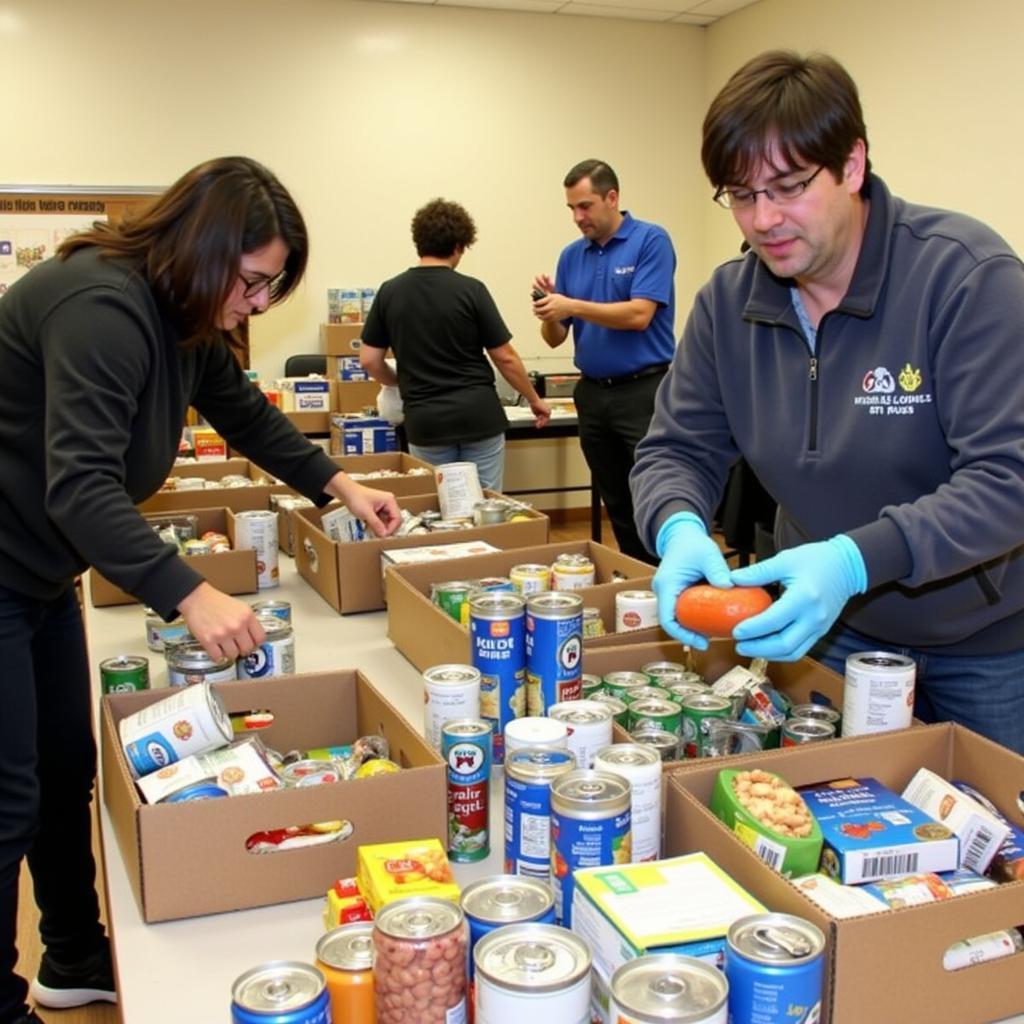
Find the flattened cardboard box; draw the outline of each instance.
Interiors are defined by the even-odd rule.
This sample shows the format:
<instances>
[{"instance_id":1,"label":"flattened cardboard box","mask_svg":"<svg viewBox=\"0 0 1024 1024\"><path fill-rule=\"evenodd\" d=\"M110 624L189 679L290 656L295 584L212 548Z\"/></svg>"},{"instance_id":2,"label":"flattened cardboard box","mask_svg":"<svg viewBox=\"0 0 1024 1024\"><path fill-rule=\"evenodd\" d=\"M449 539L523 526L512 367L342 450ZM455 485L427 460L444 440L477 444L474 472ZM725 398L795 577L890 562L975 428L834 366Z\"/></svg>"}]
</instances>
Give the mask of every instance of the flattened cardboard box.
<instances>
[{"instance_id":1,"label":"flattened cardboard box","mask_svg":"<svg viewBox=\"0 0 1024 1024\"><path fill-rule=\"evenodd\" d=\"M795 914L815 923L826 934L826 981L822 1020L834 1024L963 1024L995 1020L1024 1011L1024 958L1021 954L951 972L942 968L943 953L956 941L1024 924L1024 880L940 902L843 919L834 919L746 848L707 808L717 772L726 766L764 767L796 786L847 776L871 776L900 793L920 766L928 768L947 779L965 780L982 792L1017 826L1024 824L1024 812L1019 805L1024 769L1024 758L960 726L942 724L714 760L671 774L666 785L665 852L667 856L702 850L771 910Z\"/></svg>"},{"instance_id":2,"label":"flattened cardboard box","mask_svg":"<svg viewBox=\"0 0 1024 1024\"><path fill-rule=\"evenodd\" d=\"M383 550L421 546L433 539L439 543L482 540L505 549L544 544L548 539L549 518L541 513L529 509L526 519L463 530L438 532L426 537L419 535L338 543L327 536L320 527L323 512L335 506L323 508L302 508L292 513L295 533L295 560L300 574L341 614L383 609L385 602L380 556ZM402 497L398 499L399 507L414 513L439 509L437 494ZM491 492L484 492L489 496L498 496Z\"/></svg>"},{"instance_id":3,"label":"flattened cardboard box","mask_svg":"<svg viewBox=\"0 0 1024 1024\"><path fill-rule=\"evenodd\" d=\"M580 591L585 605L598 607L607 625L609 610L614 624L614 594L621 589L649 589L652 567L646 563L622 554L616 550L592 541L578 541L515 549L446 562L387 569L385 582L388 613L388 636L408 660L421 670L441 663L466 663L470 656L469 631L430 601L431 584L444 581L506 575L513 566L522 563L551 564L556 556L563 553L584 554L593 560L598 584ZM607 637L584 639L585 650ZM623 581L609 582L616 571L628 577ZM497 545L501 542L485 537Z\"/></svg>"},{"instance_id":4,"label":"flattened cardboard box","mask_svg":"<svg viewBox=\"0 0 1024 1024\"><path fill-rule=\"evenodd\" d=\"M141 914L148 923L323 896L335 879L356 874L358 845L444 836L447 828L446 777L443 761L363 674L351 669L214 685L229 712L268 709L276 716L273 724L258 734L272 748L286 750L350 743L362 735L381 733L388 739L391 756L404 770L391 775L212 800L150 805L142 803L130 775L117 732L119 720L167 695L166 689L104 696L101 703L102 792ZM334 820L350 821L354 829L346 840L311 847L261 854L246 852L246 839L257 831Z\"/></svg>"},{"instance_id":5,"label":"flattened cardboard box","mask_svg":"<svg viewBox=\"0 0 1024 1024\"><path fill-rule=\"evenodd\" d=\"M235 512L268 509L270 493L287 493L291 490L285 485L275 481L265 472L248 459L235 458L215 463L176 464L169 475L177 477L201 476L208 480L221 480L225 475L236 474L261 482L241 487L210 487L200 490L163 491L156 493L137 506L143 513L188 511L203 508L228 508Z\"/></svg>"},{"instance_id":6,"label":"flattened cardboard box","mask_svg":"<svg viewBox=\"0 0 1024 1024\"><path fill-rule=\"evenodd\" d=\"M232 594L252 593L258 589L258 581L256 553L252 548L206 555L188 556L188 564L204 576L206 580L223 593ZM198 518L197 537L210 530L226 534L233 547L235 543L234 514L227 508L197 508L181 510L167 515L194 515ZM125 592L95 570L91 568L89 586L92 605L96 607L137 603L137 599ZM153 514L146 518L159 518L159 514Z\"/></svg>"}]
</instances>

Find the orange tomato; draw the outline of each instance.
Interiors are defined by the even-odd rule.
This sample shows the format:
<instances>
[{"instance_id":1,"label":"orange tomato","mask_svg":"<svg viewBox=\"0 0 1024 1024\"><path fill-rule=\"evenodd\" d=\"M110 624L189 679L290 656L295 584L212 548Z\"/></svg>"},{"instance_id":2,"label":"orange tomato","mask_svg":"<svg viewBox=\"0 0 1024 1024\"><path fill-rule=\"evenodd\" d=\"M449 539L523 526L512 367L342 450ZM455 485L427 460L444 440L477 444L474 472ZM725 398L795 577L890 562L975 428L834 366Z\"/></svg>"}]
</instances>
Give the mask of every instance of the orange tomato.
<instances>
[{"instance_id":1,"label":"orange tomato","mask_svg":"<svg viewBox=\"0 0 1024 1024\"><path fill-rule=\"evenodd\" d=\"M761 587L736 587L725 589L717 588L707 584L699 584L690 587L680 593L676 603L675 613L677 622L685 628L710 638L721 638L730 637L733 629L738 623L767 609L772 603L772 597Z\"/></svg>"}]
</instances>

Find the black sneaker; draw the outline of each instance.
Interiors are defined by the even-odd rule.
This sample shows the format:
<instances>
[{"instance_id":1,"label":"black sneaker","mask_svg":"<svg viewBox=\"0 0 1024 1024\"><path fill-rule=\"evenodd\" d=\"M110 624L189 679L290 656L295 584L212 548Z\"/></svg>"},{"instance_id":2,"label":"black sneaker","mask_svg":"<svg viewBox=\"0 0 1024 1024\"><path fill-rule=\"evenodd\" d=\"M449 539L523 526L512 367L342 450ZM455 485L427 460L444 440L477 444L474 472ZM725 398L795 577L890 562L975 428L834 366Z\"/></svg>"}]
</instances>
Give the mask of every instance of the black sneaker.
<instances>
[{"instance_id":1,"label":"black sneaker","mask_svg":"<svg viewBox=\"0 0 1024 1024\"><path fill-rule=\"evenodd\" d=\"M54 961L47 952L43 952L38 973L30 987L30 995L36 1004L47 1008L64 1009L76 1007L99 1001L116 1003L117 999L111 958L108 945L98 952L74 965L63 965ZM27 1020L35 1024L32 1014Z\"/></svg>"}]
</instances>

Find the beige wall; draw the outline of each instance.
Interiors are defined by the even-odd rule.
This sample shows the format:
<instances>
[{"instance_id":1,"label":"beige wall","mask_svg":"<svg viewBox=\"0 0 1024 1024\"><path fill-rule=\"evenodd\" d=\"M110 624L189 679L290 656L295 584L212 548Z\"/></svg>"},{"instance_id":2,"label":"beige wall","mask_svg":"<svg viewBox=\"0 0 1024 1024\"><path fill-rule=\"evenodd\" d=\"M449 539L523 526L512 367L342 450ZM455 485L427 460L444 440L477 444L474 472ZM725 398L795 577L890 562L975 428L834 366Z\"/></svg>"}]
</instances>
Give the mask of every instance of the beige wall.
<instances>
[{"instance_id":1,"label":"beige wall","mask_svg":"<svg viewBox=\"0 0 1024 1024\"><path fill-rule=\"evenodd\" d=\"M589 155L608 159L620 174L624 203L638 215L664 223L680 251L679 287L693 291L700 261L700 240L690 227L699 220L700 174L694 147L702 114L704 33L701 29L589 18L334 0L0 0L0 61L7 84L0 179L8 183L165 184L199 161L214 155L243 152L268 164L296 196L312 230L312 260L304 291L253 324L253 363L265 376L278 375L288 352L317 351L317 325L326 315L327 287L377 284L414 261L408 226L415 207L438 194L464 203L477 220L479 240L461 268L489 284L524 356L556 371L572 365L568 344L554 357L542 343L529 309L529 284L536 272L553 271L559 248L576 237L560 183L568 167Z\"/></svg>"}]
</instances>

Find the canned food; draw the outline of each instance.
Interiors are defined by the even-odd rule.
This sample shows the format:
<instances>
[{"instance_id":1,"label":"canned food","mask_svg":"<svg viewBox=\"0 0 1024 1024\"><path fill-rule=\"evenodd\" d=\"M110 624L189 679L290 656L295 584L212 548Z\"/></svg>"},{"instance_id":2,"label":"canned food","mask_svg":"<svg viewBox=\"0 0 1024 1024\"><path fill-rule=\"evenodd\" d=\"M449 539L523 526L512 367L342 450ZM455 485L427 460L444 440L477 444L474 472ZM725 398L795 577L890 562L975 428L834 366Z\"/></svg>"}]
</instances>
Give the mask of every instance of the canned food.
<instances>
[{"instance_id":1,"label":"canned food","mask_svg":"<svg viewBox=\"0 0 1024 1024\"><path fill-rule=\"evenodd\" d=\"M152 609L147 607L145 613L146 642L149 649L158 652L162 652L167 644L191 638L188 627L185 622L180 616L168 623Z\"/></svg>"},{"instance_id":2,"label":"canned food","mask_svg":"<svg viewBox=\"0 0 1024 1024\"><path fill-rule=\"evenodd\" d=\"M729 928L725 953L725 973L729 983L730 1018L737 1021L759 1020L767 1024L781 1024L794 1020L819 1020L824 968L824 935L814 924L796 916L782 913L754 914L738 919Z\"/></svg>"},{"instance_id":3,"label":"canned food","mask_svg":"<svg viewBox=\"0 0 1024 1024\"><path fill-rule=\"evenodd\" d=\"M605 704L597 701L576 700L552 705L547 713L550 717L565 723L568 727L567 746L575 754L579 768L590 768L596 750L611 743L612 739L612 709Z\"/></svg>"},{"instance_id":4,"label":"canned food","mask_svg":"<svg viewBox=\"0 0 1024 1024\"><path fill-rule=\"evenodd\" d=\"M565 553L557 556L552 567L552 589L558 591L575 590L595 585L595 567L593 561L587 556L580 554Z\"/></svg>"},{"instance_id":5,"label":"canned food","mask_svg":"<svg viewBox=\"0 0 1024 1024\"><path fill-rule=\"evenodd\" d=\"M272 588L279 585L278 545L279 541L278 526L278 515L277 511L249 510L234 513L236 549L252 549L256 550L257 574L257 586L259 590Z\"/></svg>"},{"instance_id":6,"label":"canned food","mask_svg":"<svg viewBox=\"0 0 1024 1024\"><path fill-rule=\"evenodd\" d=\"M659 753L650 746L636 743L622 743L608 746L597 751L594 761L594 770L614 773L628 780L631 788L631 842L633 863L659 859L661 846L661 789L662 763Z\"/></svg>"},{"instance_id":7,"label":"canned food","mask_svg":"<svg viewBox=\"0 0 1024 1024\"><path fill-rule=\"evenodd\" d=\"M575 754L565 749L526 748L509 753L505 768L505 871L509 874L519 875L550 882L551 868L550 786L553 780L577 768Z\"/></svg>"},{"instance_id":8,"label":"canned food","mask_svg":"<svg viewBox=\"0 0 1024 1024\"><path fill-rule=\"evenodd\" d=\"M180 642L165 644L164 654L167 664L169 687L185 687L200 683L210 683L237 679L236 660L227 657L218 659L210 656L198 642L190 640L184 640Z\"/></svg>"},{"instance_id":9,"label":"canned food","mask_svg":"<svg viewBox=\"0 0 1024 1024\"><path fill-rule=\"evenodd\" d=\"M582 633L582 598L574 593L544 592L526 597L525 635L526 657L526 714L543 716L548 708L561 702L577 700L581 697Z\"/></svg>"},{"instance_id":10,"label":"canned food","mask_svg":"<svg viewBox=\"0 0 1024 1024\"><path fill-rule=\"evenodd\" d=\"M290 623L272 614L257 615L257 621L264 631L265 640L248 654L238 659L237 666L237 678L242 679L250 679L295 674L295 644L294 631Z\"/></svg>"},{"instance_id":11,"label":"canned food","mask_svg":"<svg viewBox=\"0 0 1024 1024\"><path fill-rule=\"evenodd\" d=\"M475 583L468 581L448 581L432 585L432 601L446 613L449 617L458 622L465 624L464 613L471 591L475 589Z\"/></svg>"},{"instance_id":12,"label":"canned food","mask_svg":"<svg viewBox=\"0 0 1024 1024\"><path fill-rule=\"evenodd\" d=\"M862 652L849 655L846 660L844 695L842 717L842 736L850 736L908 728L912 723L915 686L916 664L910 657L886 652Z\"/></svg>"},{"instance_id":13,"label":"canned food","mask_svg":"<svg viewBox=\"0 0 1024 1024\"><path fill-rule=\"evenodd\" d=\"M511 509L510 503L504 499L496 498L486 498L473 504L472 517L474 525L479 526L494 525L504 523L508 519Z\"/></svg>"},{"instance_id":14,"label":"canned food","mask_svg":"<svg viewBox=\"0 0 1024 1024\"><path fill-rule=\"evenodd\" d=\"M709 719L731 717L733 707L731 699L712 693L698 693L684 699L681 703L682 725L683 757L692 758L709 756L705 748L708 734L706 723Z\"/></svg>"},{"instance_id":15,"label":"canned food","mask_svg":"<svg viewBox=\"0 0 1024 1024\"><path fill-rule=\"evenodd\" d=\"M339 769L333 762L329 761L310 759L304 759L282 766L278 771L279 776L288 784L294 786L307 786L338 782L341 778Z\"/></svg>"},{"instance_id":16,"label":"canned food","mask_svg":"<svg viewBox=\"0 0 1024 1024\"><path fill-rule=\"evenodd\" d=\"M230 540L225 534L214 531L208 531L202 535L201 540L208 545L212 553L223 553L231 550Z\"/></svg>"},{"instance_id":17,"label":"canned food","mask_svg":"<svg viewBox=\"0 0 1024 1024\"><path fill-rule=\"evenodd\" d=\"M480 715L480 686L481 678L479 670L470 665L444 664L427 668L423 673L424 689L424 736L433 749L441 750L441 728L446 721L458 719L478 719Z\"/></svg>"},{"instance_id":18,"label":"canned food","mask_svg":"<svg viewBox=\"0 0 1024 1024\"><path fill-rule=\"evenodd\" d=\"M588 699L593 697L596 693L604 691L604 682L601 676L584 672L581 676L581 694L583 699Z\"/></svg>"},{"instance_id":19,"label":"canned food","mask_svg":"<svg viewBox=\"0 0 1024 1024\"><path fill-rule=\"evenodd\" d=\"M305 963L289 961L274 961L250 969L236 979L232 987L232 1024L322 1024L331 1024L330 1001L324 976L317 968Z\"/></svg>"},{"instance_id":20,"label":"canned food","mask_svg":"<svg viewBox=\"0 0 1024 1024\"><path fill-rule=\"evenodd\" d=\"M477 719L458 719L445 722L441 729L441 752L447 764L448 829L447 847L450 860L457 862L473 862L485 859L489 853L489 796L493 733L490 723Z\"/></svg>"},{"instance_id":21,"label":"canned food","mask_svg":"<svg viewBox=\"0 0 1024 1024\"><path fill-rule=\"evenodd\" d=\"M630 705L640 700L656 699L657 700L665 700L672 699L668 690L665 689L659 685L649 685L644 687L638 687L629 691L630 698Z\"/></svg>"},{"instance_id":22,"label":"canned food","mask_svg":"<svg viewBox=\"0 0 1024 1024\"><path fill-rule=\"evenodd\" d=\"M552 884L555 893L556 919L567 928L571 926L574 872L580 868L631 863L631 785L624 777L608 772L578 769L560 776L551 784Z\"/></svg>"},{"instance_id":23,"label":"canned food","mask_svg":"<svg viewBox=\"0 0 1024 1024\"><path fill-rule=\"evenodd\" d=\"M595 694L591 699L606 706L611 710L614 722L625 728L628 728L629 709L627 704L623 701L604 691Z\"/></svg>"},{"instance_id":24,"label":"canned food","mask_svg":"<svg viewBox=\"0 0 1024 1024\"><path fill-rule=\"evenodd\" d=\"M704 756L714 757L759 751L778 745L777 730L765 725L727 719L711 718L706 721L707 734L704 740Z\"/></svg>"},{"instance_id":25,"label":"canned food","mask_svg":"<svg viewBox=\"0 0 1024 1024\"><path fill-rule=\"evenodd\" d=\"M474 462L454 462L438 465L435 469L435 475L440 513L443 520L460 519L471 519L476 504L485 499L480 485L477 467Z\"/></svg>"},{"instance_id":26,"label":"canned food","mask_svg":"<svg viewBox=\"0 0 1024 1024\"><path fill-rule=\"evenodd\" d=\"M282 599L267 599L252 603L252 608L257 615L271 615L275 616L288 624L292 624L292 609L289 601Z\"/></svg>"},{"instance_id":27,"label":"canned food","mask_svg":"<svg viewBox=\"0 0 1024 1024\"><path fill-rule=\"evenodd\" d=\"M507 761L512 752L520 749L540 747L568 749L568 726L563 722L548 717L534 716L528 716L509 722L505 730L505 756Z\"/></svg>"},{"instance_id":28,"label":"canned food","mask_svg":"<svg viewBox=\"0 0 1024 1024\"><path fill-rule=\"evenodd\" d=\"M781 730L781 746L785 747L799 745L804 743L835 739L835 726L828 722L814 719L798 718L792 718L783 723Z\"/></svg>"},{"instance_id":29,"label":"canned food","mask_svg":"<svg viewBox=\"0 0 1024 1024\"><path fill-rule=\"evenodd\" d=\"M473 581L474 589L489 592L516 592L516 589L509 577L503 576L490 576L479 578Z\"/></svg>"},{"instance_id":30,"label":"canned food","mask_svg":"<svg viewBox=\"0 0 1024 1024\"><path fill-rule=\"evenodd\" d=\"M628 705L631 701L630 692L638 688L650 685L650 680L644 673L631 671L616 671L605 674L604 679L605 691L621 700Z\"/></svg>"},{"instance_id":31,"label":"canned food","mask_svg":"<svg viewBox=\"0 0 1024 1024\"><path fill-rule=\"evenodd\" d=\"M330 1000L333 1021L349 1024L375 1024L375 1009L373 979L373 927L371 922L356 922L337 927L324 934L316 944L317 966L324 975Z\"/></svg>"},{"instance_id":32,"label":"canned food","mask_svg":"<svg viewBox=\"0 0 1024 1024\"><path fill-rule=\"evenodd\" d=\"M633 732L649 728L658 729L679 734L682 722L682 706L676 702L655 697L636 699L628 706L628 731Z\"/></svg>"},{"instance_id":33,"label":"canned food","mask_svg":"<svg viewBox=\"0 0 1024 1024\"><path fill-rule=\"evenodd\" d=\"M477 592L471 597L469 626L473 664L481 673L481 718L490 722L494 733L494 762L500 764L504 759L504 730L509 721L525 714L525 601L520 594L500 592Z\"/></svg>"},{"instance_id":34,"label":"canned food","mask_svg":"<svg viewBox=\"0 0 1024 1024\"><path fill-rule=\"evenodd\" d=\"M721 971L703 960L678 954L645 955L626 962L617 969L611 979L610 1017L616 1024L725 1024L729 1020L728 983ZM734 1017L736 1021L753 1021L757 1018Z\"/></svg>"},{"instance_id":35,"label":"canned food","mask_svg":"<svg viewBox=\"0 0 1024 1024\"><path fill-rule=\"evenodd\" d=\"M211 782L196 782L172 793L163 799L163 803L171 803L220 798L229 796L228 791Z\"/></svg>"},{"instance_id":36,"label":"canned food","mask_svg":"<svg viewBox=\"0 0 1024 1024\"><path fill-rule=\"evenodd\" d=\"M680 702L685 698L697 693L707 693L712 692L710 687L707 683L684 680L686 681L667 682L667 689L670 696L669 698Z\"/></svg>"},{"instance_id":37,"label":"canned food","mask_svg":"<svg viewBox=\"0 0 1024 1024\"><path fill-rule=\"evenodd\" d=\"M133 778L150 773L190 755L201 753L226 745L232 738L231 723L220 699L206 682L178 691L122 719L118 724L119 737Z\"/></svg>"},{"instance_id":38,"label":"canned food","mask_svg":"<svg viewBox=\"0 0 1024 1024\"><path fill-rule=\"evenodd\" d=\"M551 566L539 563L522 563L511 567L509 571L509 577L515 587L524 597L533 594L548 591L551 587Z\"/></svg>"},{"instance_id":39,"label":"canned food","mask_svg":"<svg viewBox=\"0 0 1024 1024\"><path fill-rule=\"evenodd\" d=\"M662 762L675 762L679 757L681 742L680 735L658 729L644 729L632 734L632 738L636 743L650 746L658 752Z\"/></svg>"},{"instance_id":40,"label":"canned food","mask_svg":"<svg viewBox=\"0 0 1024 1024\"><path fill-rule=\"evenodd\" d=\"M475 1024L522 1024L526 1021L556 1021L560 1024L589 1024L591 991L591 953L583 939L549 923L508 925L481 938L474 950L475 976Z\"/></svg>"},{"instance_id":41,"label":"canned food","mask_svg":"<svg viewBox=\"0 0 1024 1024\"><path fill-rule=\"evenodd\" d=\"M149 688L149 663L146 657L122 654L115 657L106 659L100 663L101 690L103 694L141 691Z\"/></svg>"},{"instance_id":42,"label":"canned food","mask_svg":"<svg viewBox=\"0 0 1024 1024\"><path fill-rule=\"evenodd\" d=\"M374 919L375 981L378 1020L381 1024L401 1020L414 1021L431 1019L433 1014L446 1021L462 1021L466 1020L467 948L467 931L462 910L455 904L442 898L421 896L400 899L382 906ZM404 1010L404 1016L400 1017L389 1012L398 1009ZM412 977L423 979L414 985L409 985Z\"/></svg>"},{"instance_id":43,"label":"canned food","mask_svg":"<svg viewBox=\"0 0 1024 1024\"><path fill-rule=\"evenodd\" d=\"M697 682L704 683L703 677L698 673L687 670L683 664L671 661L652 661L642 665L640 671L646 675L652 684L668 687L673 682L686 681L691 678Z\"/></svg>"},{"instance_id":44,"label":"canned food","mask_svg":"<svg viewBox=\"0 0 1024 1024\"><path fill-rule=\"evenodd\" d=\"M615 632L625 632L658 626L657 598L652 590L624 590L615 594Z\"/></svg>"}]
</instances>

